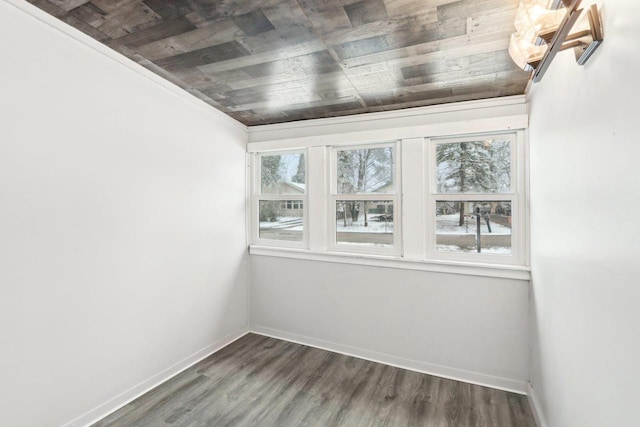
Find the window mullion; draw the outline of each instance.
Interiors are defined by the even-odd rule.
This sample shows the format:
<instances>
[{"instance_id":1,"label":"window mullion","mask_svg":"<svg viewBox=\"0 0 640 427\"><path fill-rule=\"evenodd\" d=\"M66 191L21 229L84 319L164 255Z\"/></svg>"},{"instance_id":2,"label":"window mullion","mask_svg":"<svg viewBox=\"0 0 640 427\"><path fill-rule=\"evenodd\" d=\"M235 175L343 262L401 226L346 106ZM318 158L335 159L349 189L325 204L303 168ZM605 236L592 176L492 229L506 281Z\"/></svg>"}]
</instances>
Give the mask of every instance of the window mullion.
<instances>
[{"instance_id":1,"label":"window mullion","mask_svg":"<svg viewBox=\"0 0 640 427\"><path fill-rule=\"evenodd\" d=\"M323 146L309 147L307 159L307 203L305 216L308 229L308 245L310 250L315 251L322 251L326 250L328 242L327 237L327 200L326 196L328 192L327 169L327 162L328 158L327 153L328 148Z\"/></svg>"},{"instance_id":2,"label":"window mullion","mask_svg":"<svg viewBox=\"0 0 640 427\"><path fill-rule=\"evenodd\" d=\"M281 194L277 195L259 195L253 196L258 200L272 201L281 200L285 201L288 200L300 200L305 201L306 195L304 194Z\"/></svg>"},{"instance_id":3,"label":"window mullion","mask_svg":"<svg viewBox=\"0 0 640 427\"><path fill-rule=\"evenodd\" d=\"M401 140L401 161L402 165L401 174L401 205L403 214L402 219L402 240L403 256L408 259L415 260L420 260L424 258L425 244L425 237L424 227L425 221L423 196L425 191L424 184L425 165L424 146L424 138L410 138Z\"/></svg>"},{"instance_id":4,"label":"window mullion","mask_svg":"<svg viewBox=\"0 0 640 427\"><path fill-rule=\"evenodd\" d=\"M432 197L440 201L461 201L476 200L499 201L507 199L511 200L515 200L517 197L517 195L513 193L462 193L451 194L433 193Z\"/></svg>"}]
</instances>

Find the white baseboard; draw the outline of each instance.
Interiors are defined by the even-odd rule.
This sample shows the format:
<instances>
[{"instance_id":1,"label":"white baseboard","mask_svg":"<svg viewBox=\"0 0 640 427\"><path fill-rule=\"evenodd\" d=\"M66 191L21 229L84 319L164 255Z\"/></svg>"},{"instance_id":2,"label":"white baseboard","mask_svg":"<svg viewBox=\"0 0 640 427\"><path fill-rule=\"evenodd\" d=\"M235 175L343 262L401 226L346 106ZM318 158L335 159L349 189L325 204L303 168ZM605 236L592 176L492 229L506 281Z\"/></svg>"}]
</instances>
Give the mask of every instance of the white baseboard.
<instances>
[{"instance_id":1,"label":"white baseboard","mask_svg":"<svg viewBox=\"0 0 640 427\"><path fill-rule=\"evenodd\" d=\"M530 407L537 426L540 427L549 427L543 415L542 408L535 392L535 391L530 383L527 383L527 396Z\"/></svg>"},{"instance_id":2,"label":"white baseboard","mask_svg":"<svg viewBox=\"0 0 640 427\"><path fill-rule=\"evenodd\" d=\"M493 376L485 374L458 369L395 356L359 348L277 330L253 324L249 330L254 333L326 350L396 367L422 373L469 383L526 395L527 391L527 383L523 381Z\"/></svg>"},{"instance_id":3,"label":"white baseboard","mask_svg":"<svg viewBox=\"0 0 640 427\"><path fill-rule=\"evenodd\" d=\"M248 328L244 328L220 339L208 345L204 348L189 356L142 382L134 386L110 400L100 405L69 422L64 424L64 427L74 427L89 426L119 409L147 392L163 383L202 360L249 333Z\"/></svg>"}]
</instances>

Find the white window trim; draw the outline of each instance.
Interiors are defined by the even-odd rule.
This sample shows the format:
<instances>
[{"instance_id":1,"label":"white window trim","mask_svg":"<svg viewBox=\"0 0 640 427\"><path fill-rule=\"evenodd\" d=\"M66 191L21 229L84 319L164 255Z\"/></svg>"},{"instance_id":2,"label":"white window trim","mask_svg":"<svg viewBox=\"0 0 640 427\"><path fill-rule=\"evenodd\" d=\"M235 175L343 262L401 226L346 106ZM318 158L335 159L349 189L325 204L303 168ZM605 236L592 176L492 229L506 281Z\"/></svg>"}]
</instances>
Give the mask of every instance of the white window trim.
<instances>
[{"instance_id":1,"label":"white window trim","mask_svg":"<svg viewBox=\"0 0 640 427\"><path fill-rule=\"evenodd\" d=\"M293 150L274 150L253 154L252 205L251 246L257 248L262 255L268 253L271 246L281 257L285 252L288 257L301 257L301 249L313 255L312 259L339 260L385 259L394 260L394 265L399 268L407 268L407 263L423 263L432 267L417 268L441 272L441 266L434 269L433 265L447 265L446 271L464 266L465 271L478 275L487 275L478 271L488 267L491 277L504 277L504 271L518 271L514 274L506 273L508 277L522 278L522 271L528 271L526 212L521 209L525 204L526 175L525 144L526 133L522 130L473 134L434 140L427 138L409 138L394 142L386 141L373 143L315 147ZM440 143L464 141L513 134L512 142L511 193L437 193L435 186L435 146ZM512 255L464 253L435 251L435 213L436 200L477 200L509 200L512 204ZM335 203L339 200L391 200L394 204L394 247L376 247L336 242L336 220ZM394 160L396 193L337 194L337 151L349 149L377 148L391 145L395 147ZM304 195L260 195L260 159L262 155L292 154L305 153L306 171L306 190ZM303 240L299 242L259 238L258 200L303 200ZM412 203L413 213L409 216L404 215L406 203ZM320 188L325 191L310 192L308 188ZM407 178L411 180L411 185L402 185ZM425 238L417 237L421 229ZM292 251L282 252L285 248L296 249ZM314 170L316 176L311 176L309 170ZM405 169L414 174L410 175L404 173ZM422 182L415 178L422 175ZM370 256L384 258L366 258Z\"/></svg>"},{"instance_id":2,"label":"white window trim","mask_svg":"<svg viewBox=\"0 0 640 427\"><path fill-rule=\"evenodd\" d=\"M529 183L528 158L528 119L526 99L522 95L478 101L472 101L421 108L282 124L250 127L247 149L250 161L254 153L307 149L307 195L314 195L304 202L305 228L308 241L308 248L265 246L253 241L252 230L253 224L252 165L248 164L248 223L249 253L257 255L385 267L524 280L530 280L529 255L529 208L527 202ZM493 264L494 260L482 260L473 254L472 261L434 259L427 249L434 238L435 224L431 225L431 191L428 166L430 158L430 138L464 138L470 135L506 134L515 132L518 136L517 181L519 186L518 201L520 224L519 260L511 264ZM330 236L331 174L330 167L331 147L345 147L398 139L402 152L400 164L403 185L398 204L402 210L401 255L388 255L336 252L329 249Z\"/></svg>"},{"instance_id":3,"label":"white window trim","mask_svg":"<svg viewBox=\"0 0 640 427\"><path fill-rule=\"evenodd\" d=\"M505 131L427 140L428 147L425 163L428 172L425 177L427 232L425 252L426 259L431 260L453 261L488 264L525 265L527 260L526 241L526 213L522 208L525 204L525 191L526 187L525 172L525 131ZM511 169L510 173L511 193L438 193L435 177L436 166L436 148L438 144L472 141L493 136L511 136ZM436 204L437 200L462 201L499 201L503 200L511 202L512 218L511 255L464 253L440 251L436 251L436 224L435 220Z\"/></svg>"},{"instance_id":4,"label":"white window trim","mask_svg":"<svg viewBox=\"0 0 640 427\"><path fill-rule=\"evenodd\" d=\"M333 146L330 150L330 175L328 205L329 212L327 216L328 220L327 229L330 233L327 237L328 250L334 252L387 255L392 256L400 256L402 248L402 224L401 189L401 151L399 141L385 141L376 143L344 146ZM391 146L394 150L394 193L359 193L337 194L337 151L379 148L385 148ZM387 200L393 202L394 216L393 244L389 246L360 245L337 242L337 232L336 203L341 200L368 201Z\"/></svg>"},{"instance_id":5,"label":"white window trim","mask_svg":"<svg viewBox=\"0 0 640 427\"><path fill-rule=\"evenodd\" d=\"M362 254L320 251L257 245L251 245L248 252L252 255L264 256L346 264L380 267L433 272L519 280L527 281L531 279L529 267L524 266L471 263L448 261L426 260L414 260L403 257L385 256L369 254Z\"/></svg>"},{"instance_id":6,"label":"white window trim","mask_svg":"<svg viewBox=\"0 0 640 427\"><path fill-rule=\"evenodd\" d=\"M304 249L309 247L308 204L309 192L307 186L306 172L309 166L308 150L304 149L288 149L286 150L277 150L255 153L251 156L250 163L251 184L250 223L250 235L252 244L268 246ZM263 156L284 155L289 155L292 154L304 154L305 164L305 194L262 194L261 179L261 159ZM259 201L288 201L290 200L298 200L303 202L303 224L302 241L295 241L261 238L259 230L260 223L259 218Z\"/></svg>"}]
</instances>

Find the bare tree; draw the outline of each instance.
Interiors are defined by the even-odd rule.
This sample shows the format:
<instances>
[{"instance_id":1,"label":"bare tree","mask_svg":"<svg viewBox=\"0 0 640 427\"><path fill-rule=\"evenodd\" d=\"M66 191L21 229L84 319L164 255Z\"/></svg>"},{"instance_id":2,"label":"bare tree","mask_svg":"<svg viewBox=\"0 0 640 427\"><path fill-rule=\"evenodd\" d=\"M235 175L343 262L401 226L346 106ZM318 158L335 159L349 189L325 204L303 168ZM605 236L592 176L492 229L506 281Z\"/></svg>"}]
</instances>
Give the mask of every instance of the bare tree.
<instances>
[{"instance_id":1,"label":"bare tree","mask_svg":"<svg viewBox=\"0 0 640 427\"><path fill-rule=\"evenodd\" d=\"M263 193L268 193L272 191L276 185L280 182L282 177L280 172L281 162L281 155L275 155L271 156L261 156L261 187ZM280 214L281 201L261 201L261 206L259 210L259 220L272 222L277 220L277 218Z\"/></svg>"},{"instance_id":2,"label":"bare tree","mask_svg":"<svg viewBox=\"0 0 640 427\"><path fill-rule=\"evenodd\" d=\"M390 146L382 148L376 148L338 151L338 192L342 194L375 193L393 182L393 150ZM358 220L360 210L364 215L364 226L368 226L367 202L348 202L343 205L344 209L344 226L347 226L347 211L353 222Z\"/></svg>"}]
</instances>

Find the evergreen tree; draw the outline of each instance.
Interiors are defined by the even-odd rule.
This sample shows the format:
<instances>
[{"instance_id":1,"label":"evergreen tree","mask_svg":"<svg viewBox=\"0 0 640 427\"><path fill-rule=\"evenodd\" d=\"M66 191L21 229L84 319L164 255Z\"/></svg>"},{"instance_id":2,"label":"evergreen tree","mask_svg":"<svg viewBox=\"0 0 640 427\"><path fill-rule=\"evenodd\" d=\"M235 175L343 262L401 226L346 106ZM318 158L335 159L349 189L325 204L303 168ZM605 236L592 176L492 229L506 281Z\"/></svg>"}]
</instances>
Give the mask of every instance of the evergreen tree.
<instances>
[{"instance_id":1,"label":"evergreen tree","mask_svg":"<svg viewBox=\"0 0 640 427\"><path fill-rule=\"evenodd\" d=\"M510 146L508 142L498 141L473 141L469 142L439 144L436 149L438 191L444 193L465 193L469 192L492 193L508 190L509 185L510 161ZM460 217L459 222L460 227L464 224L464 202L459 202Z\"/></svg>"},{"instance_id":2,"label":"evergreen tree","mask_svg":"<svg viewBox=\"0 0 640 427\"><path fill-rule=\"evenodd\" d=\"M305 182L305 159L304 154L300 154L296 173L292 178L292 182L296 183L300 183L304 184Z\"/></svg>"}]
</instances>

